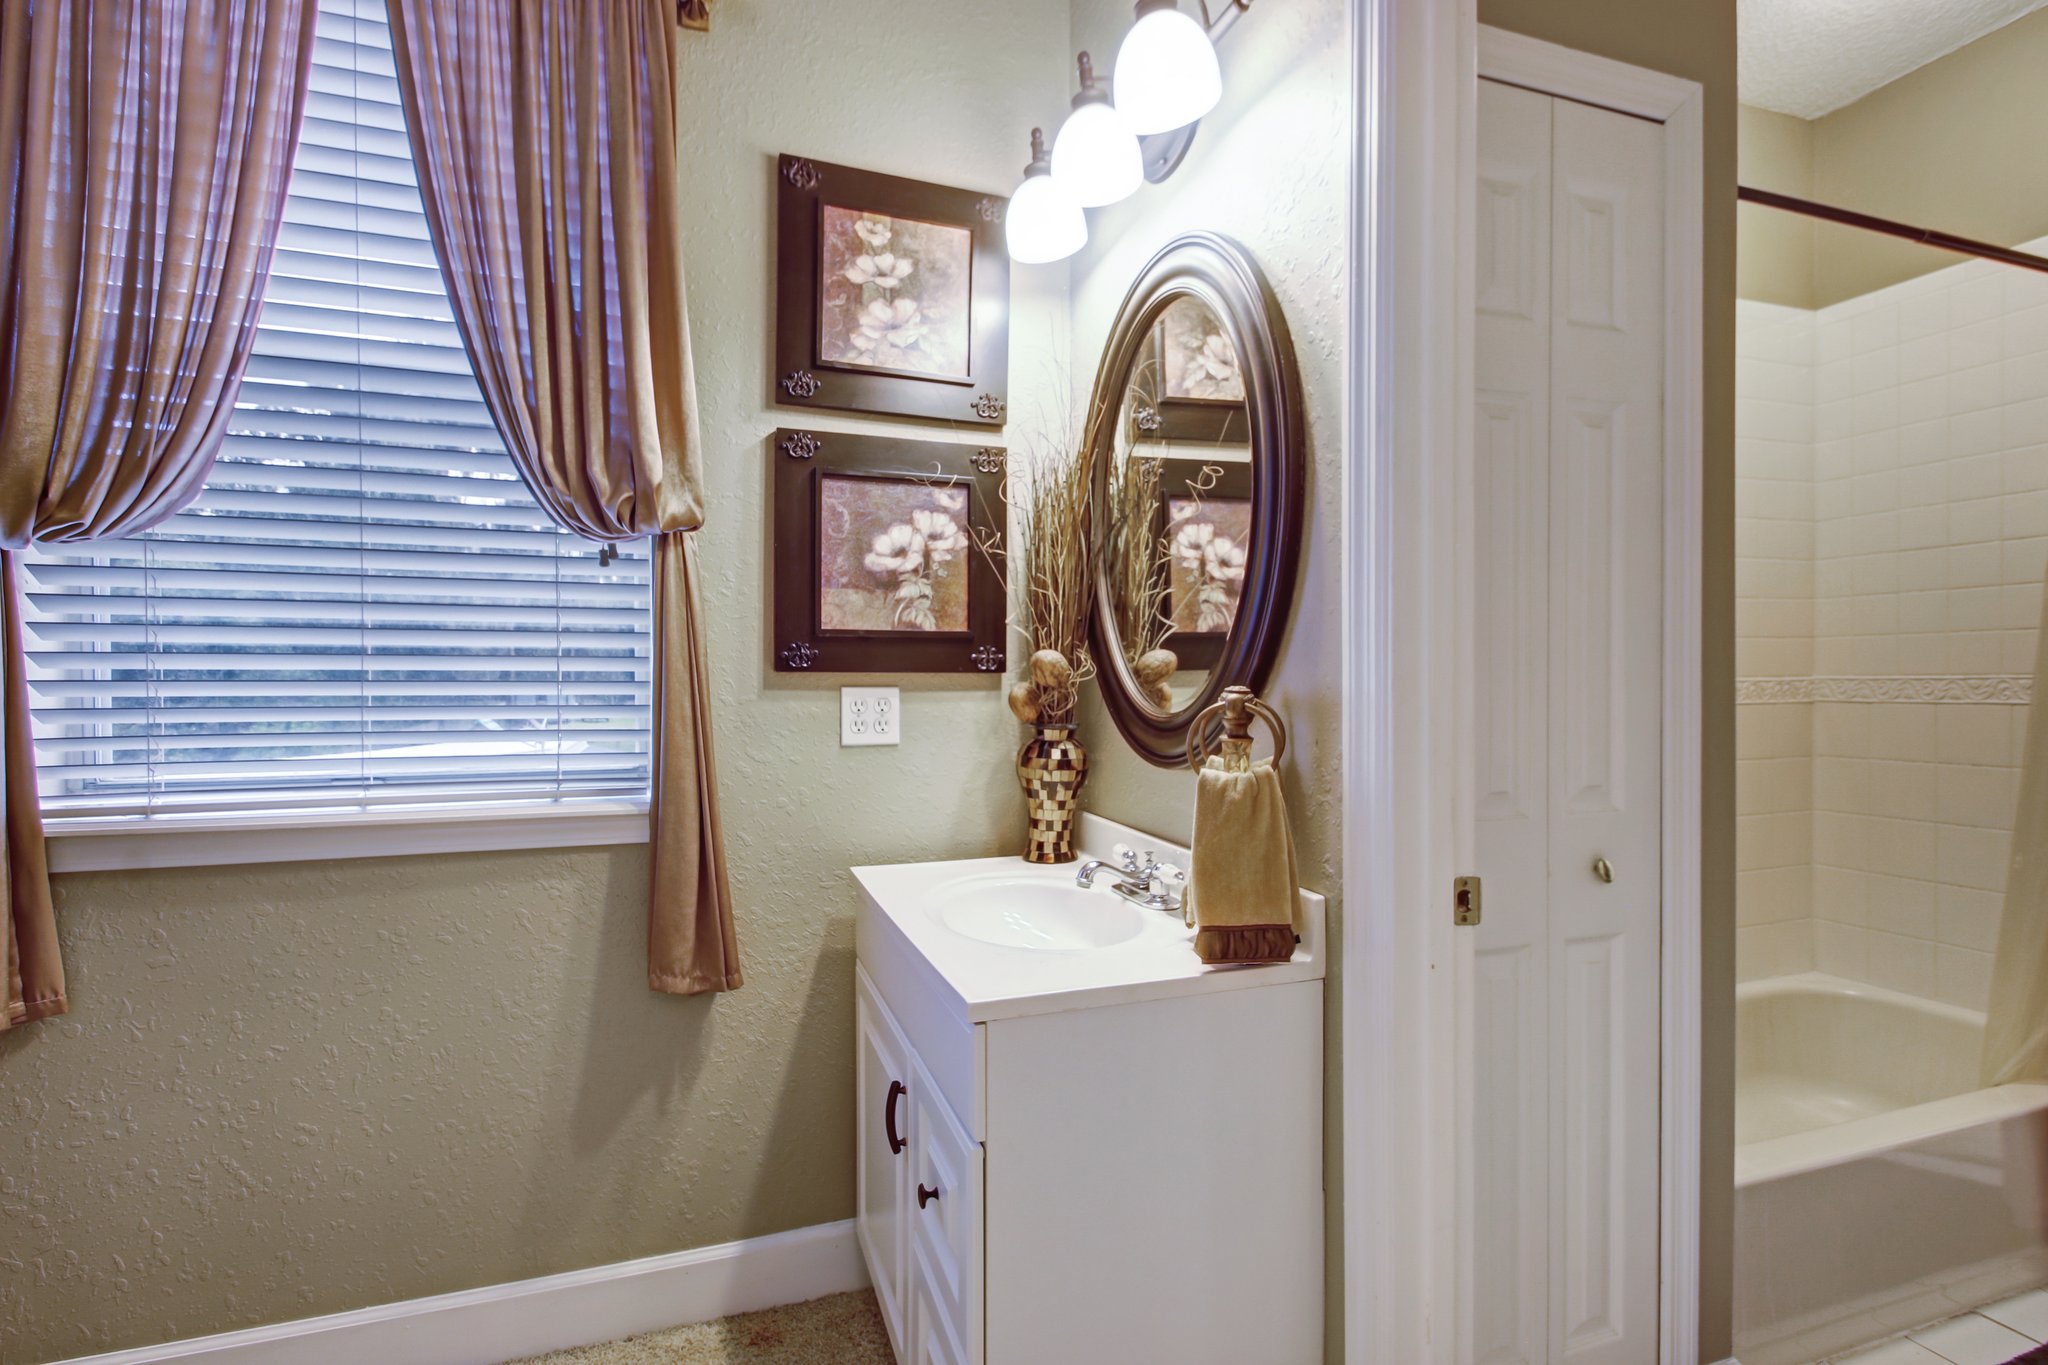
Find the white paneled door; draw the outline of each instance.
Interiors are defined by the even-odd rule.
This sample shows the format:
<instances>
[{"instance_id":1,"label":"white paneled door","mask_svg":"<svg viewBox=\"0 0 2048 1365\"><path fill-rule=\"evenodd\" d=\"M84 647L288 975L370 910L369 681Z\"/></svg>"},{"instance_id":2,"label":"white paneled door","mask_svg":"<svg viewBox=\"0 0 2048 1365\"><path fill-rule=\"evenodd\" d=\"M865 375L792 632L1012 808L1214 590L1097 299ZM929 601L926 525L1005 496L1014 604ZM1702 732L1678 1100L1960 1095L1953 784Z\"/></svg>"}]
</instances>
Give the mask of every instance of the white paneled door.
<instances>
[{"instance_id":1,"label":"white paneled door","mask_svg":"<svg viewBox=\"0 0 2048 1365\"><path fill-rule=\"evenodd\" d=\"M1479 83L1475 403L1475 805L1478 869L1485 885L1469 1021L1471 1142L1464 1184L1466 1358L1476 1365L1504 1362L1651 1365L1658 1359L1660 900L1663 554L1664 129L1652 122L1486 80Z\"/></svg>"}]
</instances>

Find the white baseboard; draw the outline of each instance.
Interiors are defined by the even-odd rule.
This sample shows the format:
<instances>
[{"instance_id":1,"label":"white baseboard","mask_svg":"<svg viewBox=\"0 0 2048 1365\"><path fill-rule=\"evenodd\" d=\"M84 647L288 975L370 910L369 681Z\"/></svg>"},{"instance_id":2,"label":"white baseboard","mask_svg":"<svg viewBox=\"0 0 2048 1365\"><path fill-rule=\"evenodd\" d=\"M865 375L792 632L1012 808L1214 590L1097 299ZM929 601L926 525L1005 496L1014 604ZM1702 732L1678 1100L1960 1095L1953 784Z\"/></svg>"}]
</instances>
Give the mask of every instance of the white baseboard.
<instances>
[{"instance_id":1,"label":"white baseboard","mask_svg":"<svg viewBox=\"0 0 2048 1365\"><path fill-rule=\"evenodd\" d=\"M57 1365L358 1365L484 1365L864 1288L869 1282L851 1219L715 1246L437 1296L147 1347L76 1358Z\"/></svg>"}]
</instances>

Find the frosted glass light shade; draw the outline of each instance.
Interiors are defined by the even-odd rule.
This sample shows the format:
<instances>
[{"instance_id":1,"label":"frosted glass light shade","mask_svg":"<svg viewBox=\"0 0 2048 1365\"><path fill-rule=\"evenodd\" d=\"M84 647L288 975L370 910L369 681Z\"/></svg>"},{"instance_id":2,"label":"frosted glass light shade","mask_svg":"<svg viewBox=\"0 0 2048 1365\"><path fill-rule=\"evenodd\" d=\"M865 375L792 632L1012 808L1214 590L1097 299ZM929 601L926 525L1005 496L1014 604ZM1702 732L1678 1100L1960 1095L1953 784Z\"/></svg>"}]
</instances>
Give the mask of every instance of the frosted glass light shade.
<instances>
[{"instance_id":1,"label":"frosted glass light shade","mask_svg":"<svg viewBox=\"0 0 2048 1365\"><path fill-rule=\"evenodd\" d=\"M1131 131L1139 136L1170 131L1197 121L1215 107L1221 96L1221 74L1213 45L1198 21L1174 8L1154 8L1142 13L1123 41L1116 62L1113 85L1115 105Z\"/></svg>"},{"instance_id":2,"label":"frosted glass light shade","mask_svg":"<svg viewBox=\"0 0 2048 1365\"><path fill-rule=\"evenodd\" d=\"M1031 264L1058 261L1078 251L1087 242L1087 226L1083 210L1070 191L1042 170L1028 175L1012 196L1005 218L1006 244L1011 258L1021 263Z\"/></svg>"},{"instance_id":3,"label":"frosted glass light shade","mask_svg":"<svg viewBox=\"0 0 2048 1365\"><path fill-rule=\"evenodd\" d=\"M1121 116L1106 100L1079 104L1064 123L1056 139L1051 158L1051 174L1084 208L1113 204L1135 193L1143 182L1143 158L1136 137Z\"/></svg>"}]
</instances>

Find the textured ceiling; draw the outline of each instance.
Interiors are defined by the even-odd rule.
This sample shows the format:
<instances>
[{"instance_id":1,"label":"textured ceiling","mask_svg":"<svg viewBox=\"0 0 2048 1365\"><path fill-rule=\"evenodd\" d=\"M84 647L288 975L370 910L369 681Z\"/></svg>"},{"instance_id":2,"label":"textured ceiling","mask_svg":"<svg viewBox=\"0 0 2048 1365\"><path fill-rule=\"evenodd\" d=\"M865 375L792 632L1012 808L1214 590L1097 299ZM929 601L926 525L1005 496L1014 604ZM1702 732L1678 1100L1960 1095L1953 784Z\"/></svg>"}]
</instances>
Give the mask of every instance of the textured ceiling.
<instances>
[{"instance_id":1,"label":"textured ceiling","mask_svg":"<svg viewBox=\"0 0 2048 1365\"><path fill-rule=\"evenodd\" d=\"M1738 0L1740 98L1745 103L1812 120L1826 114L2044 5L2048 0Z\"/></svg>"}]
</instances>

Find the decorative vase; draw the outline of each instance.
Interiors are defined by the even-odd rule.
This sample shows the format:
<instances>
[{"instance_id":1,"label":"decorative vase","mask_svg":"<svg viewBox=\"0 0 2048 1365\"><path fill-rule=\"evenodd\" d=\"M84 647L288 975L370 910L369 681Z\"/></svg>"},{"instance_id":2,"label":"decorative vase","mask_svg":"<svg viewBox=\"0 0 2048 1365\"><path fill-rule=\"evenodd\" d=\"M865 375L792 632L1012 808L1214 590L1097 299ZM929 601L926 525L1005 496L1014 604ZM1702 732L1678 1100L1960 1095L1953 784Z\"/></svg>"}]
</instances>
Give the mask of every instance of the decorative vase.
<instances>
[{"instance_id":1,"label":"decorative vase","mask_svg":"<svg viewBox=\"0 0 2048 1365\"><path fill-rule=\"evenodd\" d=\"M1087 752L1075 738L1073 724L1035 724L1033 737L1025 743L1017 759L1017 772L1028 801L1028 835L1024 858L1031 863L1056 864L1075 860L1074 839L1078 813L1078 795L1089 772Z\"/></svg>"}]
</instances>

